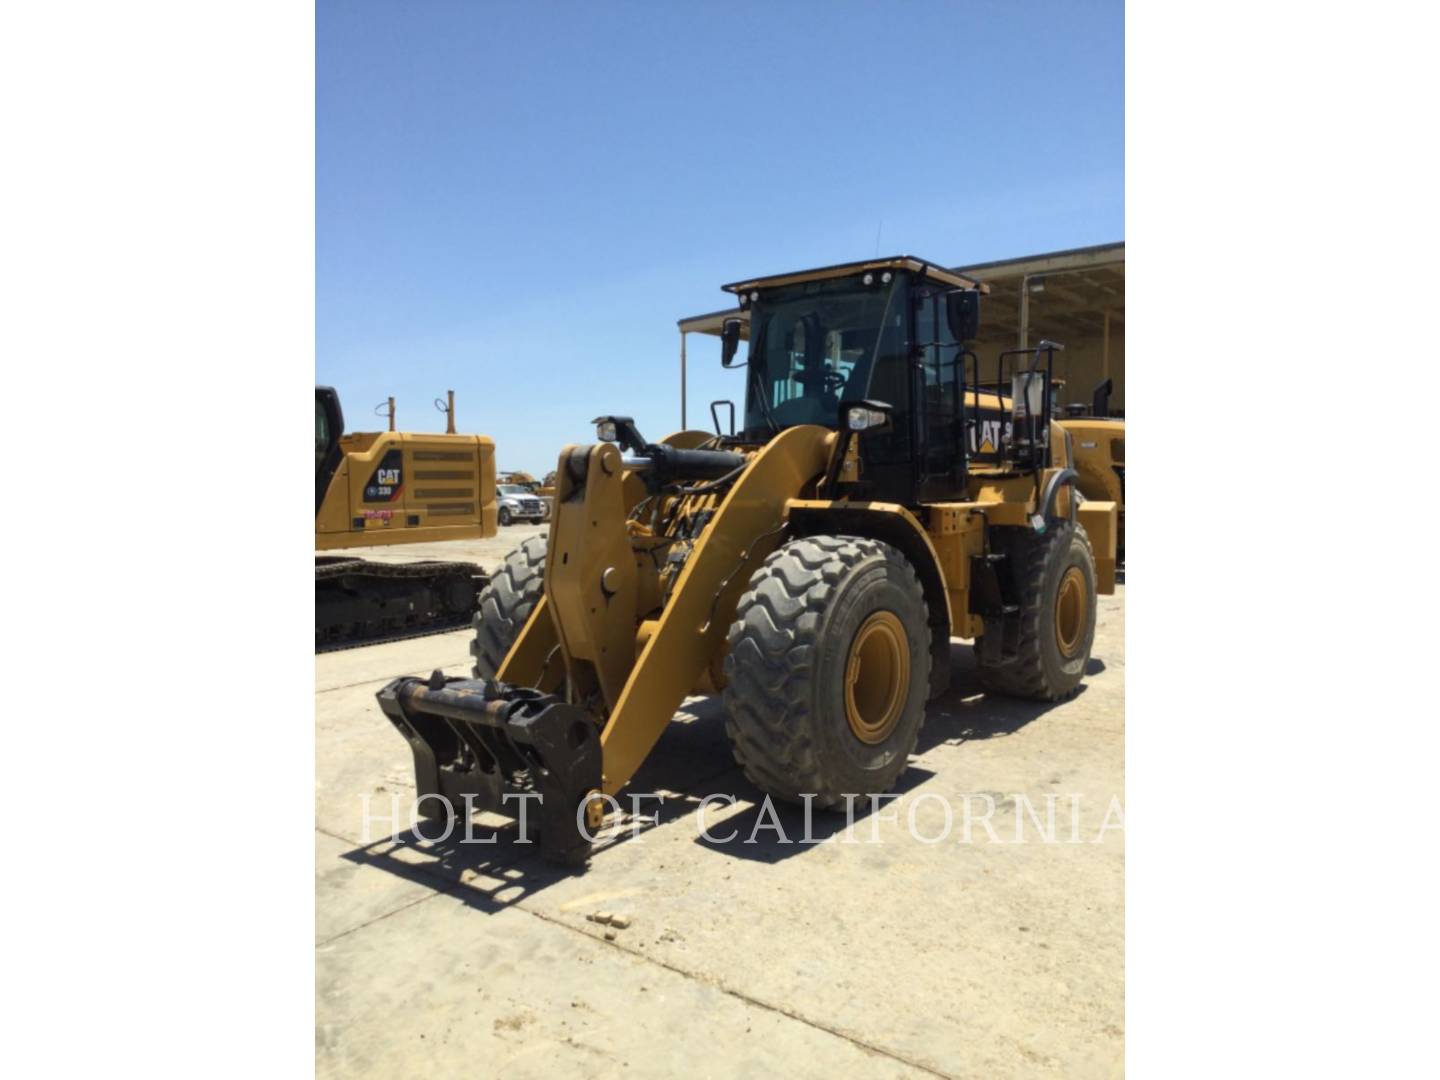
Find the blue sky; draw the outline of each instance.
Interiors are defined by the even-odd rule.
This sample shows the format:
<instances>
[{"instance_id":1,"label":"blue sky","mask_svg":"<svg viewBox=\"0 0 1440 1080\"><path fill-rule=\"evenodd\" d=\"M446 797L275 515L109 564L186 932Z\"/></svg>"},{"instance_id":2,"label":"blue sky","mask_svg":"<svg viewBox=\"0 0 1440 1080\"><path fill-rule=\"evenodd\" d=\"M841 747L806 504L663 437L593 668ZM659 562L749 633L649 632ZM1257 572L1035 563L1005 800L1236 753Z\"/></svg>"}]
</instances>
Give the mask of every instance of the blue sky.
<instances>
[{"instance_id":1,"label":"blue sky","mask_svg":"<svg viewBox=\"0 0 1440 1080\"><path fill-rule=\"evenodd\" d=\"M904 252L952 265L1123 239L1123 3L1101 2L550 3L319 0L317 7L317 380L339 388L350 430L375 429L372 406L393 393L403 429L444 430L430 401L454 388L461 429L495 436L500 467L548 472L565 442L594 440L590 419L601 413L632 414L647 437L658 438L679 427L677 318L729 306L718 285L740 278L874 256ZM717 341L690 335L690 426L708 426L708 401L743 396L742 373L719 368Z\"/></svg>"}]
</instances>

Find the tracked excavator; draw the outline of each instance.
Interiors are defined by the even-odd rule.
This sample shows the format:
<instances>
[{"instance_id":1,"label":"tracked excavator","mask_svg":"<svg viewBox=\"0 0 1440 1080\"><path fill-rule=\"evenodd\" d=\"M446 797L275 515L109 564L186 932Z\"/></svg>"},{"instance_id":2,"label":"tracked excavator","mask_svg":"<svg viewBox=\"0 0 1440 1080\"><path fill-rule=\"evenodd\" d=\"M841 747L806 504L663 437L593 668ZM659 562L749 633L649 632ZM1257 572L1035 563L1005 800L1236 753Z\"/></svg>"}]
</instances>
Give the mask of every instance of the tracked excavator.
<instances>
[{"instance_id":1,"label":"tracked excavator","mask_svg":"<svg viewBox=\"0 0 1440 1080\"><path fill-rule=\"evenodd\" d=\"M497 531L494 442L485 435L399 433L390 431L346 434L339 396L333 388L316 386L316 499L315 542L317 551L492 537ZM436 632L470 624L480 591L488 580L481 567L470 562L426 560L393 562L317 553L315 638L317 652ZM453 397L448 425L453 432Z\"/></svg>"}]
</instances>

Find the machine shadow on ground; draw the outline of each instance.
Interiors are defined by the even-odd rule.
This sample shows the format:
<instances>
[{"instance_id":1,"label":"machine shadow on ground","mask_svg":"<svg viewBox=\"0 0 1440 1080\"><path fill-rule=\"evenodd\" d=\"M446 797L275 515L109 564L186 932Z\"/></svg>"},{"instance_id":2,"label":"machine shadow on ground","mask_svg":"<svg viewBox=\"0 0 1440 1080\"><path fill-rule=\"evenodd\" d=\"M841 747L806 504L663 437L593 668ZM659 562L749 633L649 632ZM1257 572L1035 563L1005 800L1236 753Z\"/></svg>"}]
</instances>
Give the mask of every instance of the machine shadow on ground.
<instances>
[{"instance_id":1,"label":"machine shadow on ground","mask_svg":"<svg viewBox=\"0 0 1440 1080\"><path fill-rule=\"evenodd\" d=\"M841 836L867 820L878 808L868 799L856 799L852 807L835 811L813 810L807 815L805 808L773 800L773 813L763 806L764 795L746 780L736 767L734 771L734 795L752 806L713 825L710 831L720 837L736 833L747 841L717 842L697 833L695 843L731 857L772 863L802 854L815 844ZM928 704L915 752L919 756L939 745L959 746L969 741L1009 736L1062 704L1029 702L987 694L978 687L971 644L951 641L951 688ZM912 762L890 791L902 796L926 784L936 774ZM1102 662L1092 659L1085 674L1092 675L1105 668Z\"/></svg>"},{"instance_id":2,"label":"machine shadow on ground","mask_svg":"<svg viewBox=\"0 0 1440 1080\"><path fill-rule=\"evenodd\" d=\"M734 785L721 779L731 773L740 778L723 731L723 710L717 698L692 700L676 717L618 801L619 813L613 806L592 850L590 863L583 867L561 867L541 859L538 843L526 842L514 820L495 825L481 824L502 820L493 815L481 815L468 823L458 822L448 835L436 841L444 824L427 824L352 850L341 856L354 863L381 869L413 882L450 892L482 911L498 911L559 881L588 873L613 851L655 830L682 824L709 794L730 792ZM647 793L637 803L628 792ZM748 790L735 792L739 799L749 798Z\"/></svg>"},{"instance_id":3,"label":"machine shadow on ground","mask_svg":"<svg viewBox=\"0 0 1440 1080\"><path fill-rule=\"evenodd\" d=\"M951 684L947 691L929 703L926 722L920 732L915 753L922 754L939 745L960 746L966 742L1012 735L1052 711L1065 702L1036 702L986 693L979 686L971 644L951 641ZM1104 662L1092 657L1086 667L1086 677L1093 676L1105 670ZM1071 702L1087 691L1087 684L1082 682Z\"/></svg>"},{"instance_id":4,"label":"machine shadow on ground","mask_svg":"<svg viewBox=\"0 0 1440 1080\"><path fill-rule=\"evenodd\" d=\"M514 820L495 825L493 815L455 823L448 836L438 839L444 824L430 824L350 850L342 857L356 864L384 870L408 881L452 893L477 910L496 912L563 880L587 873L625 845L658 829L687 828L694 842L722 856L772 863L806 854L816 844L841 835L867 820L876 809L869 799L857 799L849 811L810 810L774 800L767 811L763 793L750 784L734 761L724 730L724 707L718 696L687 701L619 800L620 812L611 811L586 867L566 868L541 859L538 844L524 841ZM928 704L915 753L920 756L937 746L959 746L970 741L1010 736L1049 712L1059 704L1031 702L988 695L978 688L970 645L951 642L952 678L950 690ZM891 791L901 796L932 780L935 773L912 762ZM710 839L701 831L699 815L707 797L719 796L704 818L711 836L735 840ZM1103 663L1092 658L1087 675L1103 670ZM744 806L738 813L727 813L730 798ZM647 793L636 803L628 792Z\"/></svg>"}]
</instances>

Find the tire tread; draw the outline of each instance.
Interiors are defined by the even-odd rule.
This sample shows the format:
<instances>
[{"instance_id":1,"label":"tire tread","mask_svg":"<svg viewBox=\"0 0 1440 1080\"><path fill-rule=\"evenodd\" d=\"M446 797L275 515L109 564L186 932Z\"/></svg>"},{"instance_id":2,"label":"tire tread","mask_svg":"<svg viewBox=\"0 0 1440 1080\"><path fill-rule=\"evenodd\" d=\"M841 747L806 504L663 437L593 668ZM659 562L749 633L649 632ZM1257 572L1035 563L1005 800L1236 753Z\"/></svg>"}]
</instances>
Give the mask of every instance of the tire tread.
<instances>
[{"instance_id":1,"label":"tire tread","mask_svg":"<svg viewBox=\"0 0 1440 1080\"><path fill-rule=\"evenodd\" d=\"M900 569L923 607L923 590L914 569L899 551L883 542L855 536L815 536L794 540L772 553L750 580L729 631L729 650L724 662L726 718L725 726L735 759L747 778L761 790L789 801L799 801L800 794L815 793L817 807L837 806L845 796L825 773L814 740L812 673L824 620L847 573L867 558L878 556ZM930 657L929 624L926 620L923 656Z\"/></svg>"},{"instance_id":2,"label":"tire tread","mask_svg":"<svg viewBox=\"0 0 1440 1080\"><path fill-rule=\"evenodd\" d=\"M481 592L477 612L472 621L474 632L470 647L474 662L474 675L479 678L493 678L525 624L543 592L547 534L542 533L523 542L507 555L500 569Z\"/></svg>"},{"instance_id":3,"label":"tire tread","mask_svg":"<svg viewBox=\"0 0 1440 1080\"><path fill-rule=\"evenodd\" d=\"M1054 632L1044 619L1045 605L1044 587L1046 566L1078 537L1093 568L1093 549L1083 527L1068 522L1039 536L1027 530L1006 528L1003 543L1020 596L1020 634L1018 656L1007 664L986 664L977 643L975 651L979 683L987 691L1031 700L1053 702L1065 700L1078 693L1080 683L1059 689L1047 681L1041 654L1042 634Z\"/></svg>"}]
</instances>

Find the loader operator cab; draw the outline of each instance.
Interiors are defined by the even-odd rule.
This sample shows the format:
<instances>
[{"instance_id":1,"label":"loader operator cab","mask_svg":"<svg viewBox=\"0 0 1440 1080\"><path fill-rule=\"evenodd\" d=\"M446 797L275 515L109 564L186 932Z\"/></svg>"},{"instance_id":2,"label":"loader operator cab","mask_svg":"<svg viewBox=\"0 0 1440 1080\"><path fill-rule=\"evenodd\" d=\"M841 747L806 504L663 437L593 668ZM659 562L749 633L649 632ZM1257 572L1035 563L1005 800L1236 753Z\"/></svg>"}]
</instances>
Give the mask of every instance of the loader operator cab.
<instances>
[{"instance_id":1,"label":"loader operator cab","mask_svg":"<svg viewBox=\"0 0 1440 1080\"><path fill-rule=\"evenodd\" d=\"M977 425L974 407L967 411L963 388L978 381L978 361L963 346L978 330L978 297L985 287L924 260L903 256L748 281L723 287L737 296L750 321L743 441L762 444L780 430L803 423L840 428L856 405L879 404L889 419L855 432L863 476L854 495L910 505L963 497L967 486L967 438ZM722 336L726 366L734 366L738 337L738 326ZM966 357L977 365L967 379Z\"/></svg>"}]
</instances>

